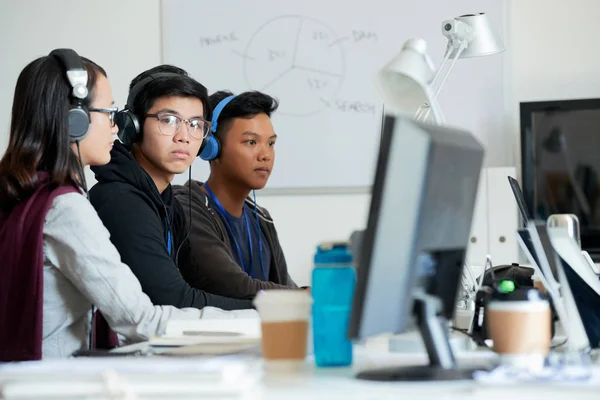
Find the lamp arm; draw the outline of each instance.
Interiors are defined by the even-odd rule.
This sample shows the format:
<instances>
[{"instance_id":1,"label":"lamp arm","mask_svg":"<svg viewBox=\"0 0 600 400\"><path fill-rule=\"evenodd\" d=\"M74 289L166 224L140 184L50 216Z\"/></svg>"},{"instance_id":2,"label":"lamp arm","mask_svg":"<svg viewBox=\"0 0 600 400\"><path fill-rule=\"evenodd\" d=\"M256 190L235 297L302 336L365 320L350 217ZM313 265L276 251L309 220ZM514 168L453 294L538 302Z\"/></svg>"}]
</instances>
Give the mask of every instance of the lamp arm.
<instances>
[{"instance_id":1,"label":"lamp arm","mask_svg":"<svg viewBox=\"0 0 600 400\"><path fill-rule=\"evenodd\" d=\"M429 83L431 87L434 87L436 81L442 71L445 64L449 58L454 48L451 47L447 49L442 62L439 67L436 71L430 83ZM423 121L428 117L423 113L429 112L429 106L426 104L420 105L414 116L415 121Z\"/></svg>"},{"instance_id":2,"label":"lamp arm","mask_svg":"<svg viewBox=\"0 0 600 400\"><path fill-rule=\"evenodd\" d=\"M434 99L436 98L440 92L456 61L467 47L470 41L467 40L461 40L458 45L458 50L450 65L447 70L446 70L441 82L435 90ZM432 81L432 87L444 65L448 59L450 54L451 54L457 46L452 46L447 50L443 61L435 75ZM417 112L417 114L419 117L418 121L424 121L428 118L430 110L433 111L431 108L425 108L421 106Z\"/></svg>"},{"instance_id":3,"label":"lamp arm","mask_svg":"<svg viewBox=\"0 0 600 400\"><path fill-rule=\"evenodd\" d=\"M438 125L445 125L446 121L444 116L435 97L434 93L427 87L426 93L427 101L429 108L425 109L424 115L422 121L426 120L429 115L430 110L432 112L434 120Z\"/></svg>"},{"instance_id":4,"label":"lamp arm","mask_svg":"<svg viewBox=\"0 0 600 400\"><path fill-rule=\"evenodd\" d=\"M428 104L424 104L420 106L419 107L414 116L413 119L417 121L422 121L424 120L423 116L425 112L425 111L429 109L429 105Z\"/></svg>"},{"instance_id":5,"label":"lamp arm","mask_svg":"<svg viewBox=\"0 0 600 400\"><path fill-rule=\"evenodd\" d=\"M453 47L448 47L441 64L440 65L430 83L431 88L435 87L436 82L440 74L454 49Z\"/></svg>"},{"instance_id":6,"label":"lamp arm","mask_svg":"<svg viewBox=\"0 0 600 400\"><path fill-rule=\"evenodd\" d=\"M444 125L446 121L444 116L437 102L433 93L426 93L427 102L419 107L413 119L420 122L424 122L428 118L430 111L433 113L434 121L439 125Z\"/></svg>"},{"instance_id":7,"label":"lamp arm","mask_svg":"<svg viewBox=\"0 0 600 400\"><path fill-rule=\"evenodd\" d=\"M469 43L468 41L464 40L459 43L458 50L449 67L443 77L441 82L437 88L435 94L436 98L439 93L440 93L441 89L450 73L453 68L456 61L467 47ZM433 83L432 86L433 88Z\"/></svg>"}]
</instances>

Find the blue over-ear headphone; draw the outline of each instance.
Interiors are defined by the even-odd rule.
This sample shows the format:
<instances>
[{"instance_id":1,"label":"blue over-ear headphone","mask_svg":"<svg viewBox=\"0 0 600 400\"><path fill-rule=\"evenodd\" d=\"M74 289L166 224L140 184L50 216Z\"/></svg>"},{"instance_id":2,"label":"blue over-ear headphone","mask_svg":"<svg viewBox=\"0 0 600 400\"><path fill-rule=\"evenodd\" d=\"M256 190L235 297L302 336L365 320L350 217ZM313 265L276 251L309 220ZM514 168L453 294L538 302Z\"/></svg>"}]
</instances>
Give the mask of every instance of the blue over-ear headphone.
<instances>
[{"instance_id":1,"label":"blue over-ear headphone","mask_svg":"<svg viewBox=\"0 0 600 400\"><path fill-rule=\"evenodd\" d=\"M219 102L213 111L211 123L211 130L208 136L207 136L200 152L200 158L207 161L211 161L215 159L219 156L221 148L220 143L218 139L215 135L217 129L218 123L218 119L222 111L228 103L236 97L234 94L225 98Z\"/></svg>"}]
</instances>

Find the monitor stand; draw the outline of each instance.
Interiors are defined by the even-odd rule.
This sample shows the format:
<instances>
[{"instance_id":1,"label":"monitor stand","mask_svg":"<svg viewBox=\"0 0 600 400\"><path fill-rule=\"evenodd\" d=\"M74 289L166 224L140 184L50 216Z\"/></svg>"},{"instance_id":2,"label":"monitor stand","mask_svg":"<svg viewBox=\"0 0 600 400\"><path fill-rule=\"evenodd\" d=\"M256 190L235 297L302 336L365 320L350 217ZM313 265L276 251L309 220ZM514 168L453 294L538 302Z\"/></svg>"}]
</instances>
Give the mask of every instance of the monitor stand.
<instances>
[{"instance_id":1,"label":"monitor stand","mask_svg":"<svg viewBox=\"0 0 600 400\"><path fill-rule=\"evenodd\" d=\"M357 375L357 379L381 381L433 381L466 380L473 379L473 371L487 369L482 366L473 367L468 369L458 367L449 341L446 320L438 315L441 308L439 298L425 294L415 295L415 305L414 310L418 325L429 359L429 365L415 366L402 366L362 371Z\"/></svg>"}]
</instances>

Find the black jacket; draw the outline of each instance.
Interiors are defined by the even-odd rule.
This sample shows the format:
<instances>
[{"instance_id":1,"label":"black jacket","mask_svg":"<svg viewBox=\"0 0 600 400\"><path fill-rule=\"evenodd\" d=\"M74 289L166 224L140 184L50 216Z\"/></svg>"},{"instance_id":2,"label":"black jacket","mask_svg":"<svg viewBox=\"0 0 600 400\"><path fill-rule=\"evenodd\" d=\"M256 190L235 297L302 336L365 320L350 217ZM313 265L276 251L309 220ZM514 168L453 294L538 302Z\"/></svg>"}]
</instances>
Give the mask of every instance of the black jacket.
<instances>
[{"instance_id":1,"label":"black jacket","mask_svg":"<svg viewBox=\"0 0 600 400\"><path fill-rule=\"evenodd\" d=\"M271 250L271 262L269 270L269 282L253 278L243 271L235 261L226 229L222 220L211 206L202 188L203 183L193 180L188 182L183 186L174 186L175 195L184 210L184 218L188 218L190 202L189 190L191 185L191 207L192 226L190 232L190 246L182 250L178 260L180 269L184 277L192 286L224 296L249 299L254 297L258 291L269 289L286 289L298 288L288 273L286 262L273 222L268 212L263 207L257 207L261 229ZM253 200L245 200L254 208Z\"/></svg>"},{"instance_id":2,"label":"black jacket","mask_svg":"<svg viewBox=\"0 0 600 400\"><path fill-rule=\"evenodd\" d=\"M117 140L111 153L111 162L103 167L91 167L98 182L90 191L89 197L99 216L110 233L112 242L120 253L122 261L129 266L140 282L143 290L155 305L168 305L180 308L213 306L228 310L252 308L251 301L227 298L215 295L193 288L185 281L175 263L177 252L188 233L182 207L174 198L170 184L161 194L151 178L122 144ZM170 235L170 254L168 241Z\"/></svg>"}]
</instances>

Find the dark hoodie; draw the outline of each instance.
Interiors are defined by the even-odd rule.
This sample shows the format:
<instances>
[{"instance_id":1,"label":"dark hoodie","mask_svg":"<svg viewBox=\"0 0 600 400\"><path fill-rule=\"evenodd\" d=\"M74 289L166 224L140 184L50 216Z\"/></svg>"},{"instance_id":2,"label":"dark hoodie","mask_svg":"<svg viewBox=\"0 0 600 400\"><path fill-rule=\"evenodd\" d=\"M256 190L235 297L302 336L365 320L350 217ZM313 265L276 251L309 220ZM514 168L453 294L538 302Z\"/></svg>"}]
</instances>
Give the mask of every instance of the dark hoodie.
<instances>
[{"instance_id":1,"label":"dark hoodie","mask_svg":"<svg viewBox=\"0 0 600 400\"><path fill-rule=\"evenodd\" d=\"M117 140L111 153L111 162L103 167L91 167L98 182L90 191L89 197L100 218L110 233L112 242L119 251L122 261L129 266L140 282L143 290L155 305L168 305L180 308L190 307L201 308L211 306L227 310L253 308L250 300L232 299L207 293L191 287L183 278L175 263L177 252L186 238L187 231L185 218L181 205L174 199L171 184L160 194L152 179L123 145Z\"/></svg>"},{"instance_id":2,"label":"dark hoodie","mask_svg":"<svg viewBox=\"0 0 600 400\"><path fill-rule=\"evenodd\" d=\"M191 245L182 249L179 259L179 267L188 282L194 286L222 295L241 299L245 298L249 299L254 297L258 291L272 289L294 289L298 287L289 275L286 262L273 221L266 209L257 206L261 229L264 234L271 252L268 281L264 281L250 277L235 261L233 252L223 220L219 217L202 189L203 183L191 180L183 186L174 186L175 196L186 211L184 218L188 216L188 209L190 205L190 199L189 190L191 185L191 206L192 228L190 232L190 239ZM248 198L245 202L254 210L254 202Z\"/></svg>"}]
</instances>

